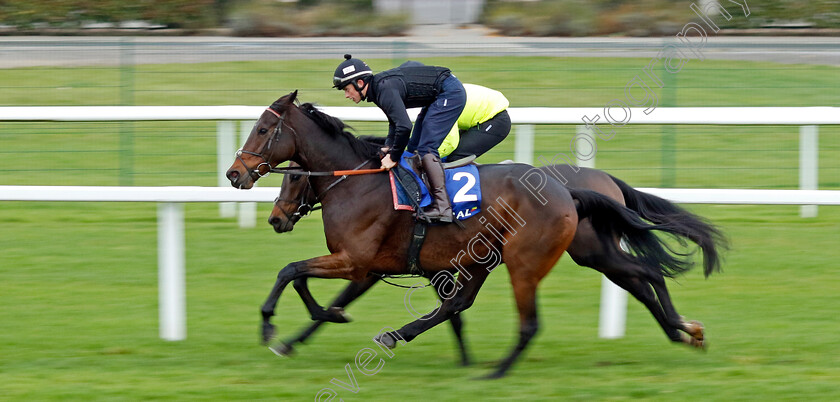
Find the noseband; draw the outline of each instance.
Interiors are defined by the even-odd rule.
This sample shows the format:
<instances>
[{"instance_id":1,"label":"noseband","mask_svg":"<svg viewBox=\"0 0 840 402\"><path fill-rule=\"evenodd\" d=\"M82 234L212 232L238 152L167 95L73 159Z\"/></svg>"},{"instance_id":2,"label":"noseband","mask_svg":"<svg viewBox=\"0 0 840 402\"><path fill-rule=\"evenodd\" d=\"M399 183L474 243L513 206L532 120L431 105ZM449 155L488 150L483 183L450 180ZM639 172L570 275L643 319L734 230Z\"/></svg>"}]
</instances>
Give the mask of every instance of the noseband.
<instances>
[{"instance_id":1,"label":"noseband","mask_svg":"<svg viewBox=\"0 0 840 402\"><path fill-rule=\"evenodd\" d=\"M279 121L275 128L274 132L267 142L263 147L259 153L240 149L236 151L235 156L238 161L244 166L250 176L254 179L266 177L273 171L266 155L271 150L272 144L276 141L278 141L281 134L283 125L288 126L294 133L294 128L285 124L285 114L280 114L272 109L270 108L265 109L278 117ZM249 167L244 161L240 155L245 154L258 157L263 161L253 168ZM266 166L266 173L261 173L262 166Z\"/></svg>"},{"instance_id":2,"label":"noseband","mask_svg":"<svg viewBox=\"0 0 840 402\"><path fill-rule=\"evenodd\" d=\"M306 186L302 192L298 200L294 200L284 199L279 196L273 201L276 206L281 200L293 204L298 204L296 211L290 214L283 208L277 208L284 214L288 221L295 223L305 216L315 210L321 209L321 206L314 206L320 202L319 197L315 196L316 200L314 204L309 204L306 200L307 193L312 190L313 190L310 181L306 177Z\"/></svg>"}]
</instances>

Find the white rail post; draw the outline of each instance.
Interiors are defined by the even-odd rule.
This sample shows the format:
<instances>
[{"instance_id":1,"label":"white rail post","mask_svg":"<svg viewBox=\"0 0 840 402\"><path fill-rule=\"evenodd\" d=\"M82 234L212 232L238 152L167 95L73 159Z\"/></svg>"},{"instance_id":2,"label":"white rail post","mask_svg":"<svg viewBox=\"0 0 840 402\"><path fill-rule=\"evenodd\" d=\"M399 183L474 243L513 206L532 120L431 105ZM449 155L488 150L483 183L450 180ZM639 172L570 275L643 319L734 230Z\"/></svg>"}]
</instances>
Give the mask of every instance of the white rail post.
<instances>
[{"instance_id":1,"label":"white rail post","mask_svg":"<svg viewBox=\"0 0 840 402\"><path fill-rule=\"evenodd\" d=\"M627 292L612 282L606 276L602 276L601 303L599 318L599 337L607 339L615 339L623 337L625 333L626 321L627 299L628 301Z\"/></svg>"},{"instance_id":2,"label":"white rail post","mask_svg":"<svg viewBox=\"0 0 840 402\"><path fill-rule=\"evenodd\" d=\"M516 162L533 165L534 143L534 125L527 124L516 126L514 158Z\"/></svg>"},{"instance_id":3,"label":"white rail post","mask_svg":"<svg viewBox=\"0 0 840 402\"><path fill-rule=\"evenodd\" d=\"M621 338L625 335L627 302L627 292L609 280L606 276L602 276L601 302L599 316L599 337L609 339ZM598 148L594 148L596 139L594 132L585 126L579 125L576 130L574 146L578 167L595 168L595 158ZM622 239L622 249L627 249Z\"/></svg>"},{"instance_id":4,"label":"white rail post","mask_svg":"<svg viewBox=\"0 0 840 402\"><path fill-rule=\"evenodd\" d=\"M227 170L233 163L233 154L235 150L235 126L234 121L219 121L217 124L217 160L218 182L218 187L226 187L231 184L225 175ZM232 202L223 202L219 204L220 210L220 217L225 218L233 218L236 214L236 204Z\"/></svg>"},{"instance_id":5,"label":"white rail post","mask_svg":"<svg viewBox=\"0 0 840 402\"><path fill-rule=\"evenodd\" d=\"M185 255L184 250L184 221L183 204L167 202L158 204L158 243L159 295L159 333L162 340L177 341L186 339Z\"/></svg>"},{"instance_id":6,"label":"white rail post","mask_svg":"<svg viewBox=\"0 0 840 402\"><path fill-rule=\"evenodd\" d=\"M256 216L257 204L254 202L243 202L239 204L238 219L238 224L240 228L251 228L256 226ZM240 124L240 140L239 142L242 146L246 142L254 123L253 121L242 121ZM257 186L256 182L253 186Z\"/></svg>"},{"instance_id":7,"label":"white rail post","mask_svg":"<svg viewBox=\"0 0 840 402\"><path fill-rule=\"evenodd\" d=\"M583 125L579 125L576 130L575 143L575 155L578 167L595 168L595 157L597 152L597 148L592 148L596 140L594 132L590 129ZM585 141L581 139L588 137L590 139Z\"/></svg>"},{"instance_id":8,"label":"white rail post","mask_svg":"<svg viewBox=\"0 0 840 402\"><path fill-rule=\"evenodd\" d=\"M799 174L800 190L818 190L818 127L815 125L800 126L800 151ZM802 205L800 208L800 216L804 218L812 218L817 216L818 212L818 205Z\"/></svg>"},{"instance_id":9,"label":"white rail post","mask_svg":"<svg viewBox=\"0 0 840 402\"><path fill-rule=\"evenodd\" d=\"M628 295L627 292L612 282L604 275L602 279L601 302L601 306L599 318L599 337L607 339L616 339L625 336ZM626 243L622 239L620 247L625 251L627 251Z\"/></svg>"}]
</instances>

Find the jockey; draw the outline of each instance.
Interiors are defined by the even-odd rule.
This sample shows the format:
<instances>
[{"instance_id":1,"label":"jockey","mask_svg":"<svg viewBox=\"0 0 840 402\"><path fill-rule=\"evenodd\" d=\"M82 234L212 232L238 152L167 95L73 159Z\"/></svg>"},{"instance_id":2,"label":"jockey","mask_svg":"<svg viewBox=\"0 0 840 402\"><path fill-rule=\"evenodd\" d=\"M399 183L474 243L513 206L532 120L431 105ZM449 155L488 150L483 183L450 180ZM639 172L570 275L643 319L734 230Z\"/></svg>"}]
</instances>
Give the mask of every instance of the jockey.
<instances>
[{"instance_id":1,"label":"jockey","mask_svg":"<svg viewBox=\"0 0 840 402\"><path fill-rule=\"evenodd\" d=\"M438 149L459 118L466 102L466 93L460 81L445 67L427 66L411 60L396 68L375 74L366 63L346 53L345 60L336 68L333 80L334 87L345 92L345 97L357 103L363 100L376 104L388 118L389 130L381 163L386 170L394 167L405 150L410 138L416 138L415 148L420 157L422 167L428 177L433 203L425 213L430 219L441 222L453 222L453 215L445 185L445 176ZM422 108L413 128L406 109L415 107Z\"/></svg>"},{"instance_id":2,"label":"jockey","mask_svg":"<svg viewBox=\"0 0 840 402\"><path fill-rule=\"evenodd\" d=\"M511 121L507 109L509 105L508 99L500 92L492 89L477 85L463 83L467 96L466 105L457 122L438 149L439 155L449 161L457 160L471 155L480 156L505 139L511 128ZM408 146L408 150L412 151L415 140L413 136Z\"/></svg>"}]
</instances>

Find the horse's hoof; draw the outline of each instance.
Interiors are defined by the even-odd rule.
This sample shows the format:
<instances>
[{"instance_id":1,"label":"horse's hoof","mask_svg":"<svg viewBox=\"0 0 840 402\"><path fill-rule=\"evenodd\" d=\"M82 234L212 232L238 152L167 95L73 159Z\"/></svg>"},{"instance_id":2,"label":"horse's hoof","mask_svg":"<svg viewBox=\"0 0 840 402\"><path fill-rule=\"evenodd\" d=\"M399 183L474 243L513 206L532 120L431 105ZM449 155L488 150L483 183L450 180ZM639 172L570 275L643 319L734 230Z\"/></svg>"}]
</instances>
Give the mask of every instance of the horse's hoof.
<instances>
[{"instance_id":1,"label":"horse's hoof","mask_svg":"<svg viewBox=\"0 0 840 402\"><path fill-rule=\"evenodd\" d=\"M683 335L681 341L685 344L698 350L706 352L708 345L706 339L698 339L694 337L690 336Z\"/></svg>"},{"instance_id":2,"label":"horse's hoof","mask_svg":"<svg viewBox=\"0 0 840 402\"><path fill-rule=\"evenodd\" d=\"M706 340L703 339L699 339L691 338L689 345L692 346L696 349L704 352L707 351L708 344L707 344Z\"/></svg>"},{"instance_id":3,"label":"horse's hoof","mask_svg":"<svg viewBox=\"0 0 840 402\"><path fill-rule=\"evenodd\" d=\"M291 345L284 343L286 342L282 342L277 345L269 346L269 349L278 356L283 357L290 357L293 351L293 349Z\"/></svg>"},{"instance_id":4,"label":"horse's hoof","mask_svg":"<svg viewBox=\"0 0 840 402\"><path fill-rule=\"evenodd\" d=\"M328 316L330 319L324 321L339 323L347 323L352 321L352 318L350 314L346 312L343 308L339 307L330 307L327 311Z\"/></svg>"},{"instance_id":5,"label":"horse's hoof","mask_svg":"<svg viewBox=\"0 0 840 402\"><path fill-rule=\"evenodd\" d=\"M267 345L275 335L275 326L269 323L263 323L261 333L261 341L262 345Z\"/></svg>"},{"instance_id":6,"label":"horse's hoof","mask_svg":"<svg viewBox=\"0 0 840 402\"><path fill-rule=\"evenodd\" d=\"M390 349L394 349L397 345L395 337L388 332L387 332L373 338L373 341Z\"/></svg>"},{"instance_id":7,"label":"horse's hoof","mask_svg":"<svg viewBox=\"0 0 840 402\"><path fill-rule=\"evenodd\" d=\"M685 324L686 330L689 335L694 339L701 342L701 344L704 339L704 326L701 322L692 320Z\"/></svg>"}]
</instances>

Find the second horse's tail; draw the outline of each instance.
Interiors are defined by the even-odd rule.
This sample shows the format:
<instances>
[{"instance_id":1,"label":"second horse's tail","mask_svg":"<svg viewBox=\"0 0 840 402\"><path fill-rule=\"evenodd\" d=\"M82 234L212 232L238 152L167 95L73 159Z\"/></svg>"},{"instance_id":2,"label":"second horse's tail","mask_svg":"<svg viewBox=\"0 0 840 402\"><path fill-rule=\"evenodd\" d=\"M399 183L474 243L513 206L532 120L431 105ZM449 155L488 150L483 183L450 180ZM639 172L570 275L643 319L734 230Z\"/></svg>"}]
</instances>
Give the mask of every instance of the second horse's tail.
<instances>
[{"instance_id":1,"label":"second horse's tail","mask_svg":"<svg viewBox=\"0 0 840 402\"><path fill-rule=\"evenodd\" d=\"M688 211L669 201L654 195L639 191L617 178L609 176L621 190L628 208L633 210L644 219L657 225L663 225L672 229L667 231L679 238L686 238L693 242L702 250L704 258L704 274L707 278L713 271L720 271L721 257L719 249L727 249L727 241L724 235L714 226L704 219Z\"/></svg>"},{"instance_id":2,"label":"second horse's tail","mask_svg":"<svg viewBox=\"0 0 840 402\"><path fill-rule=\"evenodd\" d=\"M641 265L647 267L658 267L659 272L655 274L672 277L688 271L693 265L688 254L682 254L674 251L659 237L653 232L657 230L672 234L678 229L666 223L662 224L652 224L642 219L637 213L612 199L594 191L581 189L568 189L575 200L579 219L588 218L604 247L617 248L618 239L623 239L629 248L629 253L617 253L631 259L635 259Z\"/></svg>"}]
</instances>

